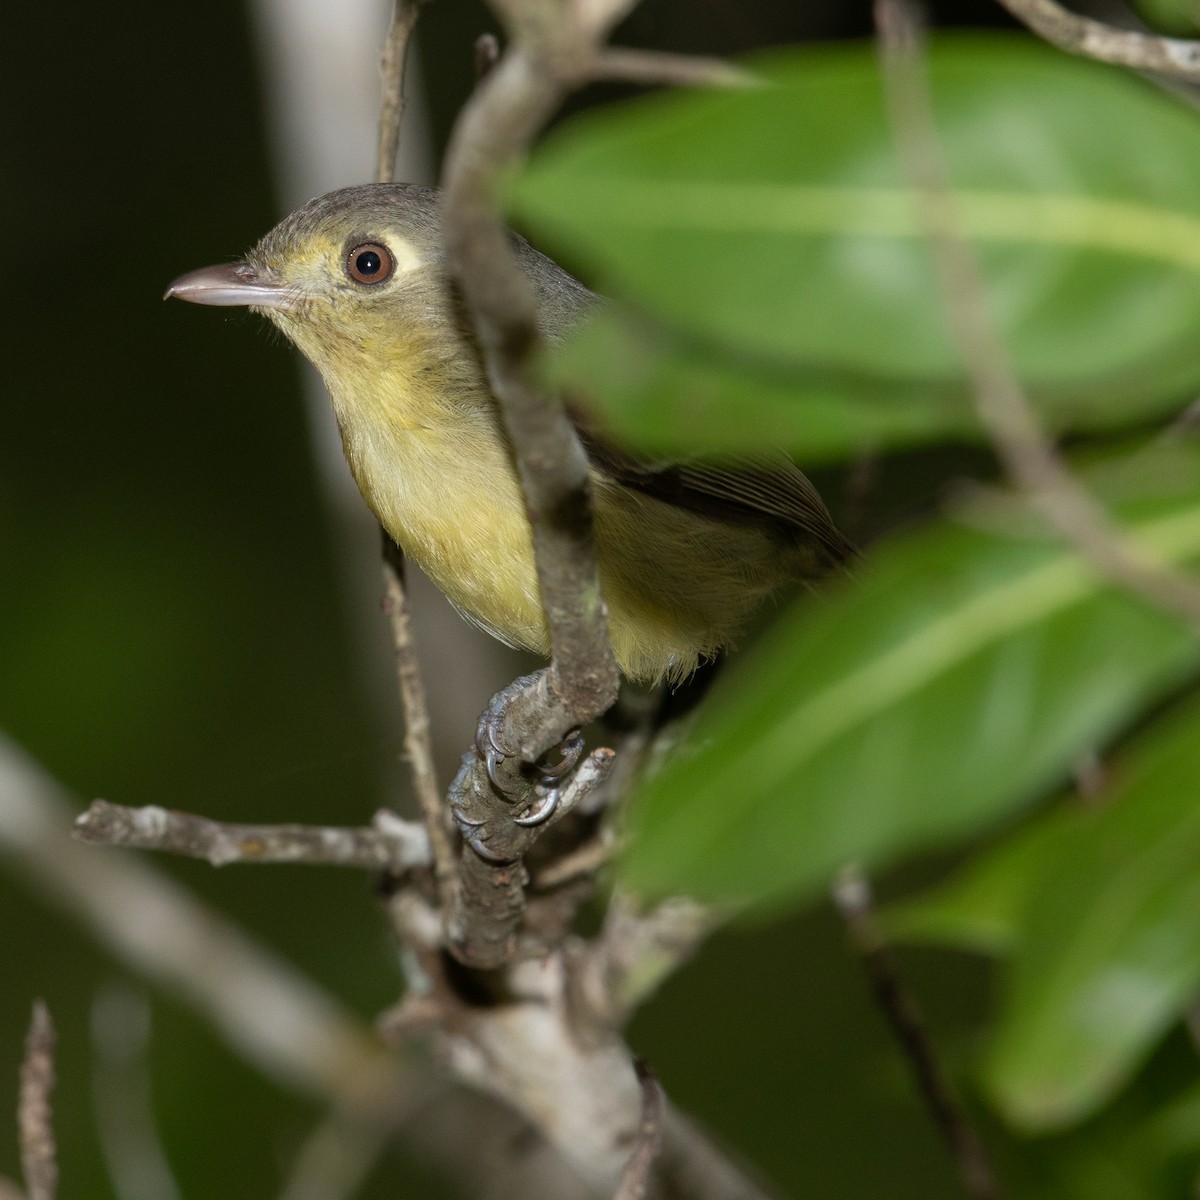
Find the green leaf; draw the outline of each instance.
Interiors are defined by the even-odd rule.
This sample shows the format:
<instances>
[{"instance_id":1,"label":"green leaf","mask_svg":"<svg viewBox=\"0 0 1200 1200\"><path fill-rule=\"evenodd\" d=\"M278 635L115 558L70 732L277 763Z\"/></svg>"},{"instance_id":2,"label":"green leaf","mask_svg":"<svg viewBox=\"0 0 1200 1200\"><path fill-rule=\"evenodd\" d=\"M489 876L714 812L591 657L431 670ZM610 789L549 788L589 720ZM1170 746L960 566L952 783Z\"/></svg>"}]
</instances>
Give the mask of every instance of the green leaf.
<instances>
[{"instance_id":1,"label":"green leaf","mask_svg":"<svg viewBox=\"0 0 1200 1200\"><path fill-rule=\"evenodd\" d=\"M1025 908L1012 982L985 1071L990 1090L1010 1119L1032 1129L1054 1128L1081 1119L1102 1104L1131 1074L1152 1044L1191 1006L1200 982L1200 701L1145 735L1114 767L1119 781L1104 809L1078 818L1059 844L1059 859L1036 879Z\"/></svg>"},{"instance_id":2,"label":"green leaf","mask_svg":"<svg viewBox=\"0 0 1200 1200\"><path fill-rule=\"evenodd\" d=\"M944 525L882 547L843 592L796 609L730 670L698 717L693 739L645 783L632 815L634 828L625 868L631 884L655 895L681 890L709 899L780 905L821 887L843 862L871 864L978 829L1057 783L1079 753L1105 743L1137 710L1198 666L1200 640L1179 622L1102 582L1075 554L1057 544ZM1184 492L1142 504L1133 528L1151 551L1177 563L1200 555L1200 492L1195 459ZM1170 475L1151 462L1146 479Z\"/></svg>"},{"instance_id":3,"label":"green leaf","mask_svg":"<svg viewBox=\"0 0 1200 1200\"><path fill-rule=\"evenodd\" d=\"M1195 0L1134 0L1132 8L1157 30L1181 36L1194 36L1200 25L1200 4Z\"/></svg>"},{"instance_id":4,"label":"green leaf","mask_svg":"<svg viewBox=\"0 0 1200 1200\"><path fill-rule=\"evenodd\" d=\"M713 350L712 346L684 338L610 307L555 349L547 371L551 384L601 400L619 436L651 452L725 455L788 446L810 463L867 448L876 451L955 436L974 441L981 433L973 408L956 388L863 378L850 381L832 372L804 371Z\"/></svg>"},{"instance_id":5,"label":"green leaf","mask_svg":"<svg viewBox=\"0 0 1200 1200\"><path fill-rule=\"evenodd\" d=\"M657 371L671 374L698 344L738 375L747 369L788 383L767 400L771 437L780 436L780 413L792 409L786 444L804 448L811 404L823 410L831 390L886 398L888 386L903 385L893 403L875 403L872 428L877 443L936 435L937 424L904 411L914 390L927 389L949 432L969 426L961 372L946 332L919 221L892 151L876 64L869 46L792 53L764 65L767 86L654 98L576 121L550 141L513 190L516 212L542 240L588 270L601 289L647 311L678 340ZM1160 410L1200 382L1200 125L1194 113L1129 75L1065 56L1030 41L996 38L951 39L934 46L931 67L939 131L952 172L961 223L982 251L991 309L1026 383L1057 426L1108 423ZM639 390L625 384L604 395L614 424L656 428L659 444L694 445L699 425L675 391ZM575 381L586 390L603 388L607 363L591 355L576 358ZM745 428L759 417L752 389L744 387L728 400ZM863 436L861 412L849 415L841 441L847 449Z\"/></svg>"},{"instance_id":6,"label":"green leaf","mask_svg":"<svg viewBox=\"0 0 1200 1200\"><path fill-rule=\"evenodd\" d=\"M915 898L890 907L882 917L888 935L902 940L928 942L997 955L1016 953L1019 948L1023 920L1031 892L1040 878L1060 863L1064 842L1074 830L1079 815L1072 809L1059 809L1044 815L988 853L982 854L947 882Z\"/></svg>"}]
</instances>

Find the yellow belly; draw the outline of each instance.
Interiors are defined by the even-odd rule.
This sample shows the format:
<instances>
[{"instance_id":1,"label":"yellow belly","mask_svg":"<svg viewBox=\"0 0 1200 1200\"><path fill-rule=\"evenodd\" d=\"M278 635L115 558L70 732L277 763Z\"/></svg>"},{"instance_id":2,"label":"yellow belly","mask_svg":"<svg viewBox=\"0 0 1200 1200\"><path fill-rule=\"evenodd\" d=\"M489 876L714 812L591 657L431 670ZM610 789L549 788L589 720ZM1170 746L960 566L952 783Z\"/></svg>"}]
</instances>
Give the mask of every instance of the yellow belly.
<instances>
[{"instance_id":1,"label":"yellow belly","mask_svg":"<svg viewBox=\"0 0 1200 1200\"><path fill-rule=\"evenodd\" d=\"M464 422L454 427L436 426L387 431L357 429L343 440L350 466L365 499L387 531L462 613L504 642L542 654L549 653L549 639L536 576L531 533L515 468L493 431Z\"/></svg>"},{"instance_id":2,"label":"yellow belly","mask_svg":"<svg viewBox=\"0 0 1200 1200\"><path fill-rule=\"evenodd\" d=\"M515 466L487 410L446 415L429 424L355 420L342 425L345 453L363 496L389 533L464 615L506 643L547 656L549 641L536 574L531 531ZM704 656L711 656L732 637L763 598L792 575L777 543L762 532L707 519L623 487L608 478L594 475L596 535L602 591L609 611L609 633L617 662L628 677L643 682L684 679Z\"/></svg>"}]
</instances>

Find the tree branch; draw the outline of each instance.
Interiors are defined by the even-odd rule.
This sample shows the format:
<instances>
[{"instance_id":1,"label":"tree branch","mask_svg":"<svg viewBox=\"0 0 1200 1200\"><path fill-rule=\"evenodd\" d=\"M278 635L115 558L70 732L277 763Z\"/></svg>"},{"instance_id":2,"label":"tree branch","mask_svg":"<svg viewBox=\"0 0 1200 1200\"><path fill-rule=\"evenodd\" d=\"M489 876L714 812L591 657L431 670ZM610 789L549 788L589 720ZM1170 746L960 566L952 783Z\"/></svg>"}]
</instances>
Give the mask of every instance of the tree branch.
<instances>
[{"instance_id":1,"label":"tree branch","mask_svg":"<svg viewBox=\"0 0 1200 1200\"><path fill-rule=\"evenodd\" d=\"M1054 0L997 0L1006 10L1045 40L1068 52L1108 63L1155 72L1194 82L1200 82L1200 42L1119 29L1069 11Z\"/></svg>"},{"instance_id":2,"label":"tree branch","mask_svg":"<svg viewBox=\"0 0 1200 1200\"><path fill-rule=\"evenodd\" d=\"M438 890L446 903L456 903L457 877L454 848L455 834L436 776L427 699L410 622L404 579L404 554L381 526L385 610L389 617L405 724L405 753L411 767L414 789L427 831ZM402 121L405 108L405 82L408 47L421 9L428 0L395 0L381 64L382 86L376 165L376 181L389 182L395 179Z\"/></svg>"},{"instance_id":3,"label":"tree branch","mask_svg":"<svg viewBox=\"0 0 1200 1200\"><path fill-rule=\"evenodd\" d=\"M383 570L386 608L391 626L397 674L405 717L405 749L412 773L414 787L425 826L439 892L445 903L453 903L457 885L454 844L456 839L447 805L437 782L427 701L411 627L406 593L403 584L403 554L382 528Z\"/></svg>"},{"instance_id":4,"label":"tree branch","mask_svg":"<svg viewBox=\"0 0 1200 1200\"><path fill-rule=\"evenodd\" d=\"M410 39L418 18L420 8L429 0L395 0L381 62L382 91L376 161L376 182L392 182L395 178L401 127L406 105L405 84L407 55Z\"/></svg>"},{"instance_id":5,"label":"tree branch","mask_svg":"<svg viewBox=\"0 0 1200 1200\"><path fill-rule=\"evenodd\" d=\"M603 714L616 698L619 674L607 639L607 614L600 592L591 522L591 502L587 458L562 406L536 391L530 365L540 343L534 297L516 262L494 194L501 174L520 161L532 140L569 91L580 60L590 60L609 23L586 24L581 15L584 5L546 5L527 0L498 0L492 5L514 39L460 113L447 155L444 177L444 223L449 266L463 293L482 349L489 378L515 450L533 531L539 583L552 643L551 668L513 710L510 725L523 760L533 762L573 730ZM613 22L630 5L608 4Z\"/></svg>"},{"instance_id":6,"label":"tree branch","mask_svg":"<svg viewBox=\"0 0 1200 1200\"><path fill-rule=\"evenodd\" d=\"M55 1053L56 1032L47 1008L41 1000L35 1002L26 1041L24 1061L21 1068L18 1113L19 1138L23 1173L27 1200L56 1200L59 1173L51 1101L55 1085Z\"/></svg>"},{"instance_id":7,"label":"tree branch","mask_svg":"<svg viewBox=\"0 0 1200 1200\"><path fill-rule=\"evenodd\" d=\"M182 1192L174 1175L155 1118L149 1058L151 1046L151 1007L146 995L123 980L103 987L92 1000L90 1018L92 1061L92 1100L100 1146L116 1200L181 1200Z\"/></svg>"},{"instance_id":8,"label":"tree branch","mask_svg":"<svg viewBox=\"0 0 1200 1200\"><path fill-rule=\"evenodd\" d=\"M483 968L497 967L511 959L517 948L518 933L525 910L525 889L529 877L521 859L549 827L575 809L580 800L607 777L615 760L612 750L597 748L576 768L564 788L552 821L535 827L525 827L512 820L511 799L497 794L474 752L466 755L451 790L453 811L460 824L471 831L470 840L463 845L459 866L460 882L452 904L443 905L443 924L448 948L466 965Z\"/></svg>"},{"instance_id":9,"label":"tree branch","mask_svg":"<svg viewBox=\"0 0 1200 1200\"><path fill-rule=\"evenodd\" d=\"M661 1151L664 1101L661 1086L656 1076L646 1063L639 1059L633 1063L641 1091L641 1119L638 1132L638 1141L623 1172L613 1200L643 1200L648 1188L653 1167Z\"/></svg>"},{"instance_id":10,"label":"tree branch","mask_svg":"<svg viewBox=\"0 0 1200 1200\"><path fill-rule=\"evenodd\" d=\"M384 1111L399 1121L417 1103L415 1073L398 1064L369 1030L335 998L196 899L182 887L131 857L100 854L71 840L73 809L55 783L0 735L0 855L91 930L98 942L131 968L179 994L208 1019L237 1051L270 1075L375 1120Z\"/></svg>"},{"instance_id":11,"label":"tree branch","mask_svg":"<svg viewBox=\"0 0 1200 1200\"><path fill-rule=\"evenodd\" d=\"M684 964L718 923L717 912L683 896L667 899L646 913L639 912L628 896L618 890L611 897L600 936L590 943L580 963L579 986L588 1005L604 1022L619 1026L658 989L661 983Z\"/></svg>"},{"instance_id":12,"label":"tree branch","mask_svg":"<svg viewBox=\"0 0 1200 1200\"><path fill-rule=\"evenodd\" d=\"M852 943L864 964L875 998L904 1055L920 1093L953 1158L969 1195L975 1200L998 1200L999 1192L981 1142L938 1062L937 1054L912 993L903 983L876 921L870 887L865 877L854 868L843 869L833 888L833 900L846 925Z\"/></svg>"},{"instance_id":13,"label":"tree branch","mask_svg":"<svg viewBox=\"0 0 1200 1200\"><path fill-rule=\"evenodd\" d=\"M96 799L75 821L75 834L84 841L167 852L203 859L216 867L236 863L300 863L372 869L406 870L431 865L429 839L425 827L384 812L377 814L375 828L323 827L303 825L260 825L218 822L204 817L153 806L131 808Z\"/></svg>"},{"instance_id":14,"label":"tree branch","mask_svg":"<svg viewBox=\"0 0 1200 1200\"><path fill-rule=\"evenodd\" d=\"M753 86L757 81L753 74L724 60L623 47L612 47L599 50L588 72L592 80L630 83L646 86L715 87L738 87Z\"/></svg>"}]
</instances>

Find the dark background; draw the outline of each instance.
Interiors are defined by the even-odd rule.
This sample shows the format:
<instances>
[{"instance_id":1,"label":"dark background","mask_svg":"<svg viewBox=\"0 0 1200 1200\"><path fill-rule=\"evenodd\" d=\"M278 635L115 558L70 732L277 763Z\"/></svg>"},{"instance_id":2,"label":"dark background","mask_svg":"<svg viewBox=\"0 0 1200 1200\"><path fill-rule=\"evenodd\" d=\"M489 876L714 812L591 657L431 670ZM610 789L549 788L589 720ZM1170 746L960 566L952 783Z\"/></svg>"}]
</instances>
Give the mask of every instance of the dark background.
<instances>
[{"instance_id":1,"label":"dark background","mask_svg":"<svg viewBox=\"0 0 1200 1200\"><path fill-rule=\"evenodd\" d=\"M250 15L231 0L186 7L122 0L115 5L9 5L0 46L5 87L4 186L0 191L4 368L0 383L0 726L80 798L179 807L226 819L357 823L407 791L396 710L362 668L365 644L385 655L381 624L339 577L338 522L322 501L299 385L298 359L253 316L158 303L165 284L180 271L236 256L283 215L274 185ZM833 919L823 908L786 926L723 933L635 1019L631 1041L655 1065L671 1094L794 1195L952 1197L958 1189ZM320 1115L314 1106L265 1082L174 997L150 988L154 1025L151 1065L159 1130L186 1196L260 1197L275 1192L297 1146ZM0 856L0 1113L13 1108L20 1045L33 996L46 998L60 1027L58 1111L64 1196L111 1195L97 1147L88 1024L93 997L124 970ZM302 967L367 1020L397 997L400 979L369 879L351 872L279 867L214 871L199 863L156 863ZM622 42L724 55L796 40L866 35L866 4L648 0L624 26ZM493 24L479 4L434 0L423 14L419 52L436 148L472 83L472 40ZM944 956L905 957L952 1061L967 1047L987 996L982 965ZM442 704L461 715L439 729L444 778L491 686L517 673L518 661L491 657L469 690ZM883 523L890 491L912 510L926 503L955 464L913 457L889 468L871 521ZM464 626L441 615L423 650L431 672L475 647ZM963 24L1004 24L993 4L957 2L933 6L935 19ZM363 1195L412 1194L401 1155L383 1161ZM0 1174L17 1175L15 1129L0 1119Z\"/></svg>"}]
</instances>

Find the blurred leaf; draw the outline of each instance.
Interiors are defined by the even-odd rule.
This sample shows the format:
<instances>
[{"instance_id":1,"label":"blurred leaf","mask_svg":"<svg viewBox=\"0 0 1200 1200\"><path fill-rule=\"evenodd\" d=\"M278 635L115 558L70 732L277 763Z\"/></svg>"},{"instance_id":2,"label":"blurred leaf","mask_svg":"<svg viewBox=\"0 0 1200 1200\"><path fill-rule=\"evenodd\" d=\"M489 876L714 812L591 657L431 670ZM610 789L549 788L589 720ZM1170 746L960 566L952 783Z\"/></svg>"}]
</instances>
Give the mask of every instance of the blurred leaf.
<instances>
[{"instance_id":1,"label":"blurred leaf","mask_svg":"<svg viewBox=\"0 0 1200 1200\"><path fill-rule=\"evenodd\" d=\"M888 935L904 940L931 942L992 954L1008 954L1016 952L1029 895L1037 880L1059 862L1063 844L1073 831L1079 815L1075 810L1060 808L1043 815L989 853L979 856L948 882L906 902L890 907L882 916Z\"/></svg>"},{"instance_id":2,"label":"blurred leaf","mask_svg":"<svg viewBox=\"0 0 1200 1200\"><path fill-rule=\"evenodd\" d=\"M557 135L514 186L515 210L543 239L589 270L600 288L649 312L681 341L653 346L648 374L692 383L684 357L702 343L717 366L709 392L745 369L780 382L768 391L765 417L772 437L803 450L810 423L823 430L818 443L828 449L837 419L828 397L861 391L869 402L849 412L839 433L843 450L861 442L866 413L876 443L927 437L968 428L961 377L945 328L920 226L892 151L873 51L865 46L792 53L764 65L768 86L652 98L576 121ZM1189 109L1125 74L1063 55L1025 39L946 39L933 49L931 67L940 134L954 180L961 223L981 248L992 311L1026 382L1058 426L1106 424L1160 410L1200 382L1200 277L1200 123ZM572 378L583 390L606 387L601 376L617 362L616 385L603 395L614 423L678 446L712 446L677 387L633 387L609 327L572 352ZM758 422L757 389L741 384L727 398L744 430ZM929 392L919 419L906 410L914 390Z\"/></svg>"},{"instance_id":3,"label":"blurred leaf","mask_svg":"<svg viewBox=\"0 0 1200 1200\"><path fill-rule=\"evenodd\" d=\"M730 670L698 717L693 737L642 787L625 872L635 886L658 895L680 889L705 898L780 905L822 885L845 862L873 863L980 828L1057 782L1077 755L1101 744L1150 700L1197 667L1200 640L1180 622L1105 584L1073 553L1058 544L942 525L882 547L842 593L799 607ZM1131 527L1151 551L1177 563L1200 556L1200 494L1195 459L1184 492L1144 503ZM1147 468L1148 486L1160 474L1152 459Z\"/></svg>"},{"instance_id":4,"label":"blurred leaf","mask_svg":"<svg viewBox=\"0 0 1200 1200\"><path fill-rule=\"evenodd\" d=\"M1174 1200L1195 1195L1196 1150L1200 1148L1200 1097L1195 1082L1194 1056L1182 1037L1176 1039L1120 1098L1089 1121L1064 1132L1021 1141L1020 1166L1008 1176L1011 1194L1027 1200ZM1193 1076L1186 1084L1178 1080L1190 1068ZM1168 1069L1167 1059L1173 1060L1177 1069Z\"/></svg>"},{"instance_id":5,"label":"blurred leaf","mask_svg":"<svg viewBox=\"0 0 1200 1200\"><path fill-rule=\"evenodd\" d=\"M1133 1135L1150 1154L1163 1160L1183 1155L1195 1156L1200 1149L1200 1085L1196 1085L1161 1108L1150 1118L1134 1129Z\"/></svg>"},{"instance_id":6,"label":"blurred leaf","mask_svg":"<svg viewBox=\"0 0 1200 1200\"><path fill-rule=\"evenodd\" d=\"M1008 1117L1031 1129L1051 1128L1077 1120L1102 1104L1131 1073L1147 1050L1193 1001L1200 984L1200 704L1195 702L1168 722L1152 730L1117 764L1118 782L1107 808L1078 817L1060 842L1057 859L1035 877L1022 919L1012 981L986 1071L989 1087Z\"/></svg>"},{"instance_id":7,"label":"blurred leaf","mask_svg":"<svg viewBox=\"0 0 1200 1200\"><path fill-rule=\"evenodd\" d=\"M841 456L852 450L885 448L927 442L958 434L966 440L980 437L973 407L952 386L916 384L863 377L851 381L839 373L800 369L717 351L709 344L687 339L610 306L554 350L548 377L558 386L600 397L622 436L651 451L727 454L770 447L792 446L808 462Z\"/></svg>"},{"instance_id":8,"label":"blurred leaf","mask_svg":"<svg viewBox=\"0 0 1200 1200\"><path fill-rule=\"evenodd\" d=\"M988 1078L1008 1117L1038 1131L1078 1121L1107 1101L1165 1029L1180 1017L1200 987L1200 703L1145 736L1114 763L1115 781L1101 809L1072 806L1046 815L938 889L887 914L888 929L895 935L1011 954L1015 978L997 1036ZM1179 1121L1164 1127L1178 1153ZM1191 1131L1194 1144L1200 1144L1199 1125Z\"/></svg>"},{"instance_id":9,"label":"blurred leaf","mask_svg":"<svg viewBox=\"0 0 1200 1200\"><path fill-rule=\"evenodd\" d=\"M1200 4L1195 0L1133 0L1132 6L1138 14L1156 30L1183 36L1194 35L1200 25Z\"/></svg>"}]
</instances>

